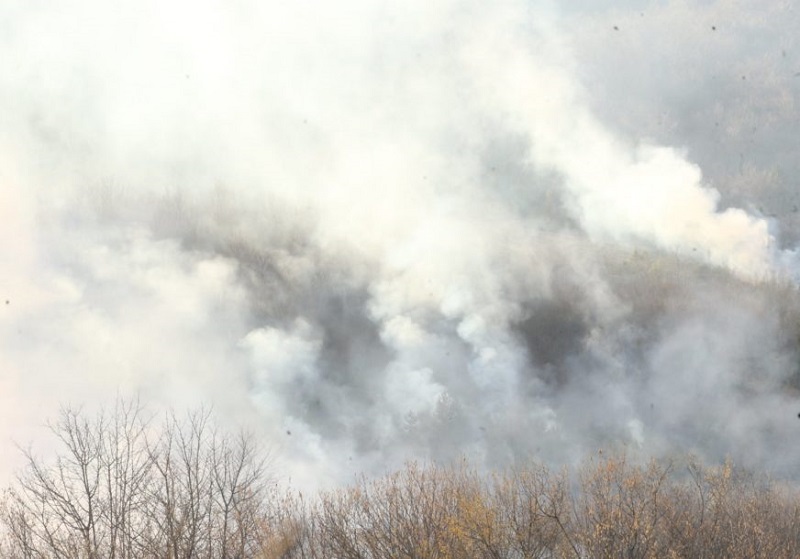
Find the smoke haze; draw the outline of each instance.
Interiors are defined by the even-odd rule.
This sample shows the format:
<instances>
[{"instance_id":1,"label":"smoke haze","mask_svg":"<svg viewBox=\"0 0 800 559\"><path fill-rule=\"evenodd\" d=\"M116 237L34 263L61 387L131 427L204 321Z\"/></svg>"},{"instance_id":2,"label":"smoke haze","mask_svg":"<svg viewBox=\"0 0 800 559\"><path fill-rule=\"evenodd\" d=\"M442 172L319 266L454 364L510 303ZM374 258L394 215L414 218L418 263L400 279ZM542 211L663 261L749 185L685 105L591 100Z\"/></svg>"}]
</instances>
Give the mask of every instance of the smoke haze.
<instances>
[{"instance_id":1,"label":"smoke haze","mask_svg":"<svg viewBox=\"0 0 800 559\"><path fill-rule=\"evenodd\" d=\"M126 7L88 0L61 4L9 0L0 7L0 431L5 443L40 437L40 423L66 401L96 406L119 394L139 394L148 404L181 408L207 402L228 420L248 425L278 456L281 471L301 486L316 487L348 481L354 472L378 473L413 458L447 460L464 455L489 468L527 458L570 464L604 447L623 447L650 457L692 452L786 475L796 473L800 304L797 293L800 204L798 143L800 72L799 15L789 2L567 2L562 6L532 1L357 2L143 1ZM0 465L6 474L17 464L7 456Z\"/></svg>"}]
</instances>

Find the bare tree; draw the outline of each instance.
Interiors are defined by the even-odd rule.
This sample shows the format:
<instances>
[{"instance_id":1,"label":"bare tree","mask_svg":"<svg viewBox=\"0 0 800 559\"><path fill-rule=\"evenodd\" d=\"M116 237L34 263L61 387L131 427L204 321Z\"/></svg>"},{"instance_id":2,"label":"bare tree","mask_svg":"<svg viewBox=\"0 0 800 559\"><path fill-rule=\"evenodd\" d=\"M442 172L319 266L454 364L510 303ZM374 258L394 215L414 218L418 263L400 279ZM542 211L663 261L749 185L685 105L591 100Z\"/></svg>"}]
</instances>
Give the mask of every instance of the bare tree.
<instances>
[{"instance_id":1,"label":"bare tree","mask_svg":"<svg viewBox=\"0 0 800 559\"><path fill-rule=\"evenodd\" d=\"M144 418L139 402L118 400L112 413L102 412L89 419L80 409L64 408L51 428L62 450L50 465L27 449L24 453L28 465L4 496L0 515L4 528L3 557L26 559L107 559L159 558L182 559L226 559L256 557L264 540L263 533L272 522L270 501L274 496L264 454L246 433L230 435L213 427L209 410L192 413L183 421L170 414L160 426Z\"/></svg>"},{"instance_id":2,"label":"bare tree","mask_svg":"<svg viewBox=\"0 0 800 559\"><path fill-rule=\"evenodd\" d=\"M156 509L152 514L156 530L151 537L150 550L155 553L162 549L169 558L177 559L206 556L210 555L212 487L210 458L207 451L210 410L200 410L189 415L186 422L182 424L174 415L168 416L159 438L153 443L148 445L148 452L154 466L155 481L152 485L151 503Z\"/></svg>"},{"instance_id":3,"label":"bare tree","mask_svg":"<svg viewBox=\"0 0 800 559\"><path fill-rule=\"evenodd\" d=\"M13 533L26 537L18 539L21 547L29 556L78 557L90 559L110 557L130 557L132 549L126 553L123 534L132 532L129 522L139 492L142 472L148 465L140 463L133 449L142 428L139 421L139 408L119 401L112 422L101 412L94 421L87 420L78 409L62 408L58 420L49 427L64 450L49 467L28 450L24 451L28 469L17 479L17 487L8 493L7 514L16 519L12 524L18 527Z\"/></svg>"}]
</instances>

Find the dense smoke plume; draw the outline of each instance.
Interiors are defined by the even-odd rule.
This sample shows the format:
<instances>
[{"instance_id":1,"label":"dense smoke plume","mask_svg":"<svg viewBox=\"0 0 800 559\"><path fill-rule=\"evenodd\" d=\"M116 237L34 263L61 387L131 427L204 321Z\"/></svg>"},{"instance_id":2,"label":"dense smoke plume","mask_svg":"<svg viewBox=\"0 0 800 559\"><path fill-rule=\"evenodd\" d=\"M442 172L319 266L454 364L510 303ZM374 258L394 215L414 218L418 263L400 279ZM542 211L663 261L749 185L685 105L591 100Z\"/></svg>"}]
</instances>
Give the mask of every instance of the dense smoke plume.
<instances>
[{"instance_id":1,"label":"dense smoke plume","mask_svg":"<svg viewBox=\"0 0 800 559\"><path fill-rule=\"evenodd\" d=\"M572 463L601 448L622 446L645 456L692 452L713 461L729 455L742 464L786 475L796 471L799 308L795 249L800 237L797 142L800 59L797 12L789 3L719 0L692 7L685 2L603 3L478 2L138 2L125 7L87 0L64 5L11 0L0 6L0 298L0 404L4 441L36 438L41 419L65 401L98 405L119 392L136 393L155 406L188 406L210 401L222 416L254 428L300 486L340 483L356 471L379 472L413 458L447 460L464 454L488 468L533 456L552 463Z\"/></svg>"}]
</instances>

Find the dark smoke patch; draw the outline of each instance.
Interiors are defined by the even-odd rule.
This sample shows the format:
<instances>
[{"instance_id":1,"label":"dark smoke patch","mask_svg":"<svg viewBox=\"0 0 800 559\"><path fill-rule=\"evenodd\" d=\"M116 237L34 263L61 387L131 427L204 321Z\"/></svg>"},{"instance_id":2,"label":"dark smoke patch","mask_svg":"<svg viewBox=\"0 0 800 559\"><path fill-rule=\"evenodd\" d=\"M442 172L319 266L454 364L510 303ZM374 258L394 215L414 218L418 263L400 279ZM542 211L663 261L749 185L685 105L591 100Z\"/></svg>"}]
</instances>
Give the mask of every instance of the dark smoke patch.
<instances>
[{"instance_id":1,"label":"dark smoke patch","mask_svg":"<svg viewBox=\"0 0 800 559\"><path fill-rule=\"evenodd\" d=\"M548 384L562 387L568 380L569 369L567 365L569 360L583 353L585 339L590 328L580 310L564 301L544 301L528 305L525 312L526 318L514 326L524 343L533 366L541 378Z\"/></svg>"},{"instance_id":2,"label":"dark smoke patch","mask_svg":"<svg viewBox=\"0 0 800 559\"><path fill-rule=\"evenodd\" d=\"M326 372L332 382L353 382L348 373L355 371L378 371L383 369L391 359L391 355L381 340L378 326L369 317L367 311L368 300L364 291L355 293L333 294L324 298L318 294L321 300L308 313L321 328L323 332L323 341L321 357ZM362 387L367 398L374 388L368 384ZM362 379L369 381L370 375L358 376Z\"/></svg>"}]
</instances>

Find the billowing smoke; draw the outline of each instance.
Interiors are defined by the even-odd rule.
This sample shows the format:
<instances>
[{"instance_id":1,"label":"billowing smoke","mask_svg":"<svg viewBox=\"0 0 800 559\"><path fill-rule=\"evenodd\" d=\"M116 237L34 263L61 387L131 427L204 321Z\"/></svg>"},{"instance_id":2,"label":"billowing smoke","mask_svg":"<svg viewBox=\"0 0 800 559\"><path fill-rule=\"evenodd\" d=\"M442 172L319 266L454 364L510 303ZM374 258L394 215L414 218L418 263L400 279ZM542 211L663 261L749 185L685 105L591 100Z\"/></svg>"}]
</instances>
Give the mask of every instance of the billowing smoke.
<instances>
[{"instance_id":1,"label":"billowing smoke","mask_svg":"<svg viewBox=\"0 0 800 559\"><path fill-rule=\"evenodd\" d=\"M26 442L60 402L99 404L119 393L136 393L153 406L185 407L208 402L228 421L249 425L278 456L281 471L303 487L341 483L358 471L379 472L413 458L447 460L463 455L488 468L530 458L571 464L602 447L620 448L649 457L691 452L713 461L728 456L745 465L789 476L796 471L800 325L796 245L800 237L797 143L800 54L797 13L788 3L718 0L693 7L677 0L637 6L522 1L364 2L141 1L126 7L88 0L64 5L10 1L0 7L0 360L1 436Z\"/></svg>"}]
</instances>

